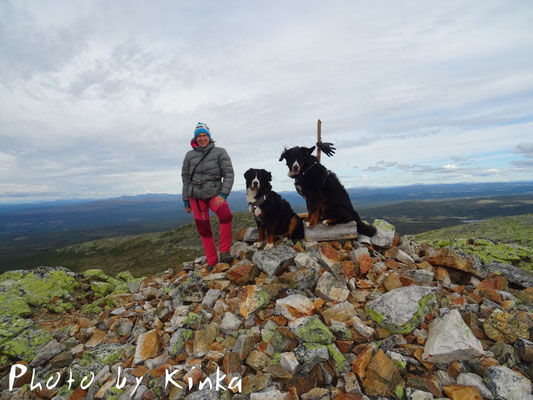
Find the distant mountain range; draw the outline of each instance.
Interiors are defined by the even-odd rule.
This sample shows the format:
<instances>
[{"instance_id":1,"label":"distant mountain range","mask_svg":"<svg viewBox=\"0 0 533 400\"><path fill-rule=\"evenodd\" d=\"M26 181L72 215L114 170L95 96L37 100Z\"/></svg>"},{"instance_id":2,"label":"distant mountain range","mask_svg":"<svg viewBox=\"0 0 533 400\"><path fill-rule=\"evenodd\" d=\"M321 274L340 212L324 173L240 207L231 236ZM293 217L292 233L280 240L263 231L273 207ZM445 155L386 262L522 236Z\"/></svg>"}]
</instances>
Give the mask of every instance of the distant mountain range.
<instances>
[{"instance_id":1,"label":"distant mountain range","mask_svg":"<svg viewBox=\"0 0 533 400\"><path fill-rule=\"evenodd\" d=\"M16 266L24 257L44 251L103 238L167 231L192 221L192 217L185 213L180 195L151 194L100 200L78 200L20 205L0 205L0 268ZM521 182L443 184L379 188L352 188L348 189L351 198L362 217L371 221L375 218L384 218L395 224L403 234L412 234L458 224L463 221L482 219L496 216L515 215L533 212L533 181ZM236 212L247 210L245 191L232 191L229 201L231 209ZM297 212L305 211L304 199L295 192L281 192ZM449 199L463 199L460 203ZM498 196L498 200L490 199L494 196ZM469 199L480 199L477 202Z\"/></svg>"}]
</instances>

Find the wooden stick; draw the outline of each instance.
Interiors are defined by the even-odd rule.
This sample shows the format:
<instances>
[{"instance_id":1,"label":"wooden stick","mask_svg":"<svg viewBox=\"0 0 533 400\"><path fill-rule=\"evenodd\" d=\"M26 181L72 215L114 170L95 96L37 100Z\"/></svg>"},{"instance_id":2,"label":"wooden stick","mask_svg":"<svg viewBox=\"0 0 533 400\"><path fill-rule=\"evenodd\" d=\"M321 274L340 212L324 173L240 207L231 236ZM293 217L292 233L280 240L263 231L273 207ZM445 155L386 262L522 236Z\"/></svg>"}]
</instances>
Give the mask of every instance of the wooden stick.
<instances>
[{"instance_id":1,"label":"wooden stick","mask_svg":"<svg viewBox=\"0 0 533 400\"><path fill-rule=\"evenodd\" d=\"M318 119L317 124L317 142L320 142L321 140L321 121L322 120ZM321 156L321 152L320 148L317 147L317 159L320 164Z\"/></svg>"}]
</instances>

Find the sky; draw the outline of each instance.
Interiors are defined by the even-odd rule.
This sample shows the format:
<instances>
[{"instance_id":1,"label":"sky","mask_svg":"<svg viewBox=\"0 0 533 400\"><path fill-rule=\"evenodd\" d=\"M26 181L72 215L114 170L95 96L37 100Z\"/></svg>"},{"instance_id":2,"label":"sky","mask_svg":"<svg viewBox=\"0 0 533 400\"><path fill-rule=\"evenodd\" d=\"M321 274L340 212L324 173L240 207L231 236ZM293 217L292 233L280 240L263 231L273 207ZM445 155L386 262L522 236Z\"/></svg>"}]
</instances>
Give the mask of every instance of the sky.
<instances>
[{"instance_id":1,"label":"sky","mask_svg":"<svg viewBox=\"0 0 533 400\"><path fill-rule=\"evenodd\" d=\"M489 182L533 180L533 1L520 1L340 1L138 1L134 0L100 1L0 1L0 203L10 203L77 198L102 198L151 193L181 193L181 166L197 121L207 122L217 146L225 148L231 156L235 172L234 190L245 190L243 175L248 168L263 168L272 172L275 191L294 190L286 165L277 160L285 147L315 145L318 118L322 121L322 140L334 143L337 150L332 158L323 157L323 165L335 172L346 187L400 186L421 183Z\"/></svg>"}]
</instances>

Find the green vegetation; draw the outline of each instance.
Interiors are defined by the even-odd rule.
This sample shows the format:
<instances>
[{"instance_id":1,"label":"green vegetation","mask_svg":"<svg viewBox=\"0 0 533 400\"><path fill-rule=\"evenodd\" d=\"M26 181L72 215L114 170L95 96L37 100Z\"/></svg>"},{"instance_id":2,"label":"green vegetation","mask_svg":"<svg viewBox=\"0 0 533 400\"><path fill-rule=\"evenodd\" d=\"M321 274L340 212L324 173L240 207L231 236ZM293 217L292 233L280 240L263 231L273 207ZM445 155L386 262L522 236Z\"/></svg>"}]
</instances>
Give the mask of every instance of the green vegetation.
<instances>
[{"instance_id":1,"label":"green vegetation","mask_svg":"<svg viewBox=\"0 0 533 400\"><path fill-rule=\"evenodd\" d=\"M526 214L517 216L494 218L483 221L430 231L416 235L416 239L421 242L425 242L437 247L453 246L467 253L478 255L483 262L497 261L512 264L533 271L533 214Z\"/></svg>"}]
</instances>

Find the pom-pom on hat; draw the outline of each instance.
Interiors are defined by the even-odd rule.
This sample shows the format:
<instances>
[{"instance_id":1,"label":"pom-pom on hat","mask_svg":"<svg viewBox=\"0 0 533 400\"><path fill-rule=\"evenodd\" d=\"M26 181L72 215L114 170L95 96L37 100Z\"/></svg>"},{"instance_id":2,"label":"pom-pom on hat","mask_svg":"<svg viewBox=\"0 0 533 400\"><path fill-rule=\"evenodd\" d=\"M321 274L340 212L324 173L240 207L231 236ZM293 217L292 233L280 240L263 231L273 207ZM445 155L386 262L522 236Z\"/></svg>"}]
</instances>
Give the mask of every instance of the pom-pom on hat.
<instances>
[{"instance_id":1,"label":"pom-pom on hat","mask_svg":"<svg viewBox=\"0 0 533 400\"><path fill-rule=\"evenodd\" d=\"M211 140L211 136L209 128L206 124L202 122L198 122L194 131L194 139L196 139L196 136L200 133L206 133Z\"/></svg>"}]
</instances>

